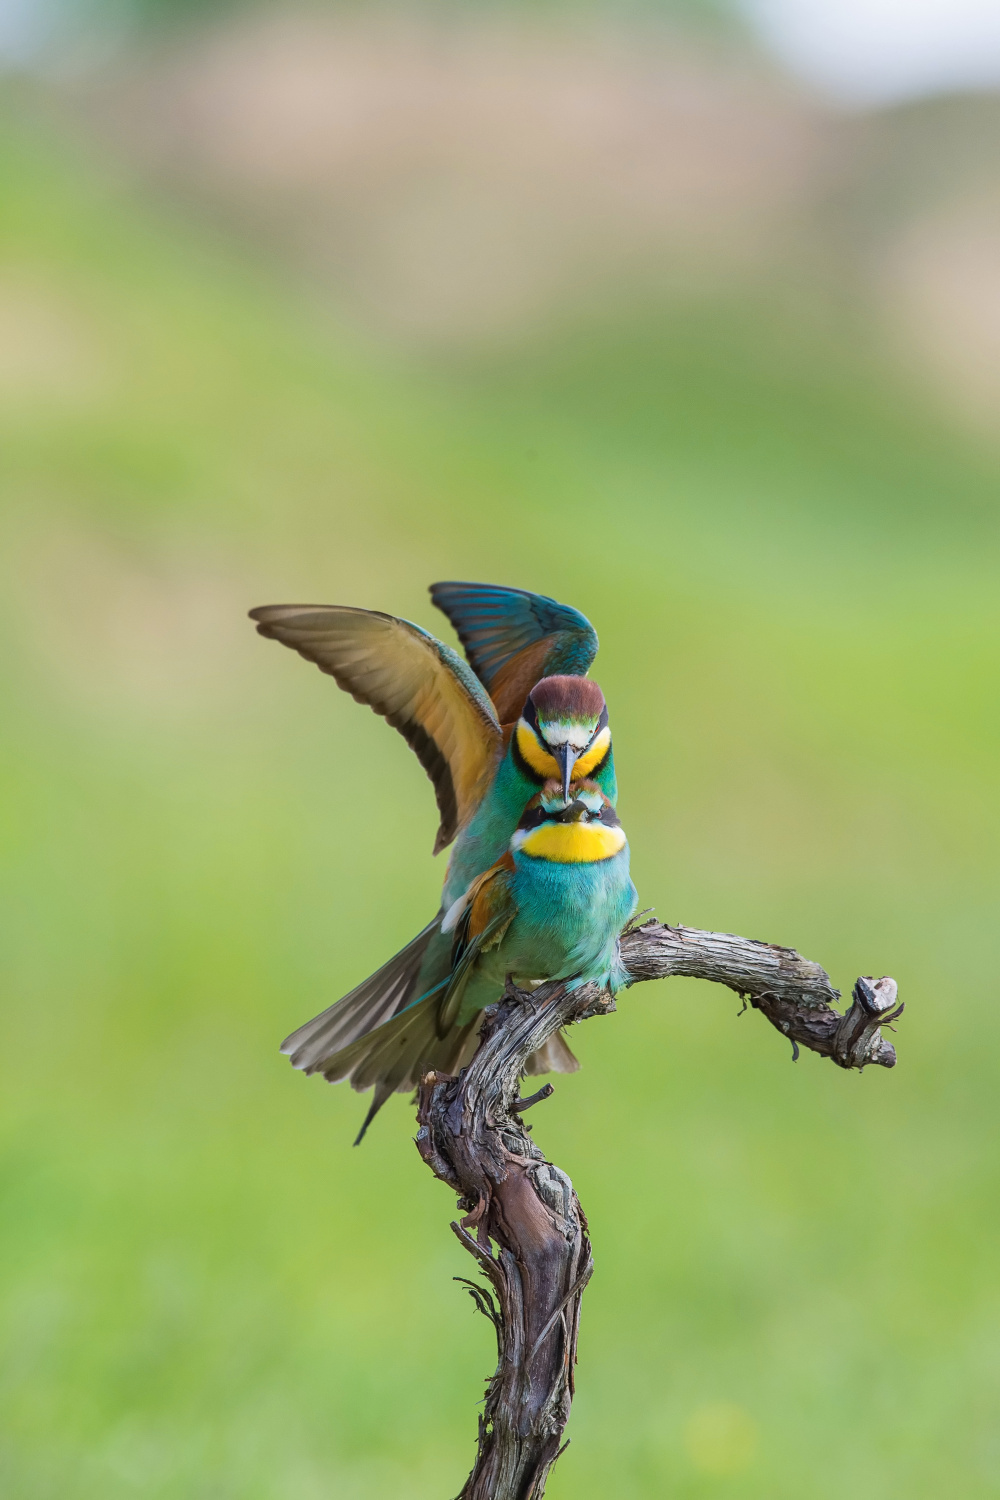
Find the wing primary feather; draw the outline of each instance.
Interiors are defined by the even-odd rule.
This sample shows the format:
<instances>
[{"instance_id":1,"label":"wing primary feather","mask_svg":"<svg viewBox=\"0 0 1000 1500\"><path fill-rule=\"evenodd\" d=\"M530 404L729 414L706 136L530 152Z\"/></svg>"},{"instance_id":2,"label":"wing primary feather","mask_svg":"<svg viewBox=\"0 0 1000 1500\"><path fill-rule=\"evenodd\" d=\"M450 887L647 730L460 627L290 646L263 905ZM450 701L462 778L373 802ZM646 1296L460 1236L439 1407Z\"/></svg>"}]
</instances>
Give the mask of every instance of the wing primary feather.
<instances>
[{"instance_id":1,"label":"wing primary feather","mask_svg":"<svg viewBox=\"0 0 1000 1500\"><path fill-rule=\"evenodd\" d=\"M476 811L502 747L502 736L493 705L473 671L457 654L420 627L387 614L345 606L272 605L250 611L259 633L290 647L336 680L340 687L384 717L410 744L434 785L440 816L434 853L445 847Z\"/></svg>"},{"instance_id":2,"label":"wing primary feather","mask_svg":"<svg viewBox=\"0 0 1000 1500\"><path fill-rule=\"evenodd\" d=\"M445 613L459 637L472 668L492 696L502 723L519 713L527 693L540 677L560 674L585 676L598 650L598 639L589 621L580 612L543 595L504 586L443 580L430 586L432 602ZM519 669L515 658L523 657Z\"/></svg>"},{"instance_id":3,"label":"wing primary feather","mask_svg":"<svg viewBox=\"0 0 1000 1500\"><path fill-rule=\"evenodd\" d=\"M369 1127L377 1114L393 1092L392 1088L384 1085L375 1086L372 1103L366 1114L358 1134L353 1143L355 1147L360 1145Z\"/></svg>"},{"instance_id":4,"label":"wing primary feather","mask_svg":"<svg viewBox=\"0 0 1000 1500\"><path fill-rule=\"evenodd\" d=\"M378 970L340 1000L289 1035L281 1045L281 1052L289 1056L293 1065L309 1074L321 1070L327 1058L373 1030L412 1003L419 973L428 946L438 930L441 919L437 917L408 944Z\"/></svg>"}]
</instances>

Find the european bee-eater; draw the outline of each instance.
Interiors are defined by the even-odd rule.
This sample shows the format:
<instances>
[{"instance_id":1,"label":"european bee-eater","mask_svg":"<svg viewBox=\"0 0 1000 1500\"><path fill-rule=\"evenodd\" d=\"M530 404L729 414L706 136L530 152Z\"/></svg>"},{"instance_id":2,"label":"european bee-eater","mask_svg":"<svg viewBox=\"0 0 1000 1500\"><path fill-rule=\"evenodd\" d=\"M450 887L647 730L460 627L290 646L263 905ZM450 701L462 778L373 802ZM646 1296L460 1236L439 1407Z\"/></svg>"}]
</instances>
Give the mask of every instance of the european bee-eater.
<instances>
[{"instance_id":1,"label":"european bee-eater","mask_svg":"<svg viewBox=\"0 0 1000 1500\"><path fill-rule=\"evenodd\" d=\"M439 994L451 968L451 941L440 929L446 911L504 853L528 800L548 779L557 779L566 795L571 779L591 778L613 806L617 790L607 711L600 688L584 676L597 650L597 636L579 612L525 591L467 583L433 584L432 599L449 616L466 648L473 671L456 653L418 626L385 614L344 606L268 606L251 611L260 632L294 648L399 729L415 751L434 783L441 819L434 852L455 840L438 915L410 944L355 990L296 1032L285 1044L296 1066L316 1072L324 1059L425 996ZM572 1070L577 1064L567 1045L558 1037L534 1060L533 1071Z\"/></svg>"},{"instance_id":2,"label":"european bee-eater","mask_svg":"<svg viewBox=\"0 0 1000 1500\"><path fill-rule=\"evenodd\" d=\"M638 904L630 876L628 843L613 806L594 781L574 782L568 791L554 779L530 800L503 856L470 884L446 912L440 933L450 940L449 968L437 992L416 1000L391 1019L357 1039L326 1047L322 1057L315 1056L309 1026L289 1038L284 1048L306 1072L321 1071L331 1083L349 1078L358 1092L374 1087L374 1099L358 1139L392 1091L412 1089L428 1070L454 1073L469 1061L476 1047L481 1010L501 998L508 974L521 986L552 979L571 979L574 986L594 979L614 992L628 982L618 951L618 937Z\"/></svg>"}]
</instances>

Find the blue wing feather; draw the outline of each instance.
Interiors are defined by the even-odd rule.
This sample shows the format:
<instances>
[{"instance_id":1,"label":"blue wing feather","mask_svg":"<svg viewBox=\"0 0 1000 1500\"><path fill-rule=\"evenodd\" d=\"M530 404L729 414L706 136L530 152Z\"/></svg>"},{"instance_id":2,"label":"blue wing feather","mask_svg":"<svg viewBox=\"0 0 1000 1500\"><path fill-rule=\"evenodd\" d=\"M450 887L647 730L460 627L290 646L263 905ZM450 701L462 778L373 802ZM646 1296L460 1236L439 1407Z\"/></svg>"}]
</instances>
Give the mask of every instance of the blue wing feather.
<instances>
[{"instance_id":1,"label":"blue wing feather","mask_svg":"<svg viewBox=\"0 0 1000 1500\"><path fill-rule=\"evenodd\" d=\"M434 583L430 589L432 601L449 619L461 641L473 670L488 690L503 667L525 649L547 639L552 643L538 677L560 674L585 676L599 648L596 632L582 613L549 597L514 588L476 583L451 581Z\"/></svg>"}]
</instances>

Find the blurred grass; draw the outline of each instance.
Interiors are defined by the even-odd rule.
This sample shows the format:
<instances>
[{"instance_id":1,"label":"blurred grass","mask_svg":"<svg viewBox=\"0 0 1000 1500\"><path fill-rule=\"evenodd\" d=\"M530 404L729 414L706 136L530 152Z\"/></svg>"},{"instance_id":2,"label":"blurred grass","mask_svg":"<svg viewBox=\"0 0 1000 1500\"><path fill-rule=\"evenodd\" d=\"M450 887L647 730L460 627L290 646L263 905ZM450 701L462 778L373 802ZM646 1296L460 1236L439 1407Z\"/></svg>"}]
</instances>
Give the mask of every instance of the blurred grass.
<instances>
[{"instance_id":1,"label":"blurred grass","mask_svg":"<svg viewBox=\"0 0 1000 1500\"><path fill-rule=\"evenodd\" d=\"M593 1226L598 1272L586 1297L573 1440L549 1492L572 1497L975 1497L995 1494L1000 1393L997 1171L997 456L968 447L879 365L863 333L804 320L784 293L761 289L738 304L597 320L511 355L419 370L351 340L263 266L188 223L41 120L30 100L11 91L0 123L3 712L3 1367L0 1489L20 1500L434 1498L457 1492L470 1462L480 1381L492 1367L490 1333L449 1278L470 1270L446 1226L454 1205L417 1160L406 1100L390 1104L362 1151L350 1149L362 1101L295 1074L275 1052L279 1037L371 970L424 921L436 902L432 796L399 740L310 669L255 637L243 611L266 600L313 597L387 608L435 626L423 589L435 576L483 577L541 588L586 609L603 636L597 674L610 699L637 884L662 917L794 943L848 987L858 972L895 974L907 1003L897 1072L846 1076L808 1056L793 1068L783 1042L726 994L693 983L641 988L573 1039L585 1062L534 1123L540 1142L573 1176Z\"/></svg>"},{"instance_id":2,"label":"blurred grass","mask_svg":"<svg viewBox=\"0 0 1000 1500\"><path fill-rule=\"evenodd\" d=\"M608 16L618 20L624 15L650 15L705 28L743 29L736 7L728 0L533 0L474 0L477 13L526 11L533 16L570 14ZM92 28L102 20L119 28L126 19L132 27L147 34L166 29L190 27L192 22L203 23L205 19L253 9L254 0L68 0L68 7L82 14L86 25ZM384 0L318 0L318 8L346 12L384 9ZM435 0L435 8L445 21L469 12L457 0Z\"/></svg>"}]
</instances>

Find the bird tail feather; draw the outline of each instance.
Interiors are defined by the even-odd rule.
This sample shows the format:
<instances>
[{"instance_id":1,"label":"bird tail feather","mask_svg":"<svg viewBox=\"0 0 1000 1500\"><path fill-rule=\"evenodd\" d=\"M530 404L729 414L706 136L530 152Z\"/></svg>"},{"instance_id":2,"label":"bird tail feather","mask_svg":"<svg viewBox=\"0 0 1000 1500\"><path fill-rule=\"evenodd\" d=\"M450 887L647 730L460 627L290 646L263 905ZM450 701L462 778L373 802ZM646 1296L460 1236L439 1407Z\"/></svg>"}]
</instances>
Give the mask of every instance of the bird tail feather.
<instances>
[{"instance_id":1,"label":"bird tail feather","mask_svg":"<svg viewBox=\"0 0 1000 1500\"><path fill-rule=\"evenodd\" d=\"M359 1144L375 1116L393 1092L410 1092L428 1072L455 1075L472 1060L478 1046L482 1012L464 1025L453 1027L443 1038L437 1033L437 996L430 996L325 1061L324 1074L331 1083L349 1078L354 1089L359 1092L374 1088L373 1100L355 1143ZM526 1068L528 1074L577 1071L579 1063L560 1033L529 1057Z\"/></svg>"},{"instance_id":2,"label":"bird tail feather","mask_svg":"<svg viewBox=\"0 0 1000 1500\"><path fill-rule=\"evenodd\" d=\"M429 1071L453 1075L470 1062L478 1046L481 1011L464 1025L454 1025L440 1036L440 984L420 999L417 987L429 945L439 932L440 915L389 961L354 990L286 1038L281 1049L296 1067L309 1074L319 1072L331 1083L349 1080L354 1091L374 1090L372 1103L355 1143L359 1144L372 1120L393 1092L411 1092ZM579 1064L560 1032L529 1057L525 1071L530 1074L577 1071Z\"/></svg>"},{"instance_id":3,"label":"bird tail feather","mask_svg":"<svg viewBox=\"0 0 1000 1500\"><path fill-rule=\"evenodd\" d=\"M374 1087L373 1101L355 1144L359 1143L372 1120L393 1092L410 1092L430 1070L453 1075L469 1062L477 1047L481 1013L463 1026L455 1026L442 1038L438 1033L436 1015L438 997L432 994L324 1060L321 1072L333 1083L349 1079L353 1088L360 1093Z\"/></svg>"},{"instance_id":4,"label":"bird tail feather","mask_svg":"<svg viewBox=\"0 0 1000 1500\"><path fill-rule=\"evenodd\" d=\"M281 1045L281 1051L290 1057L293 1065L308 1074L325 1069L327 1060L402 1011L417 997L417 981L428 946L439 929L441 917L437 917L408 944L371 976L341 999L288 1036Z\"/></svg>"},{"instance_id":5,"label":"bird tail feather","mask_svg":"<svg viewBox=\"0 0 1000 1500\"><path fill-rule=\"evenodd\" d=\"M567 1073L579 1071L580 1063L570 1048L562 1032L558 1032L527 1058L525 1069L526 1075L537 1075L550 1072Z\"/></svg>"}]
</instances>

